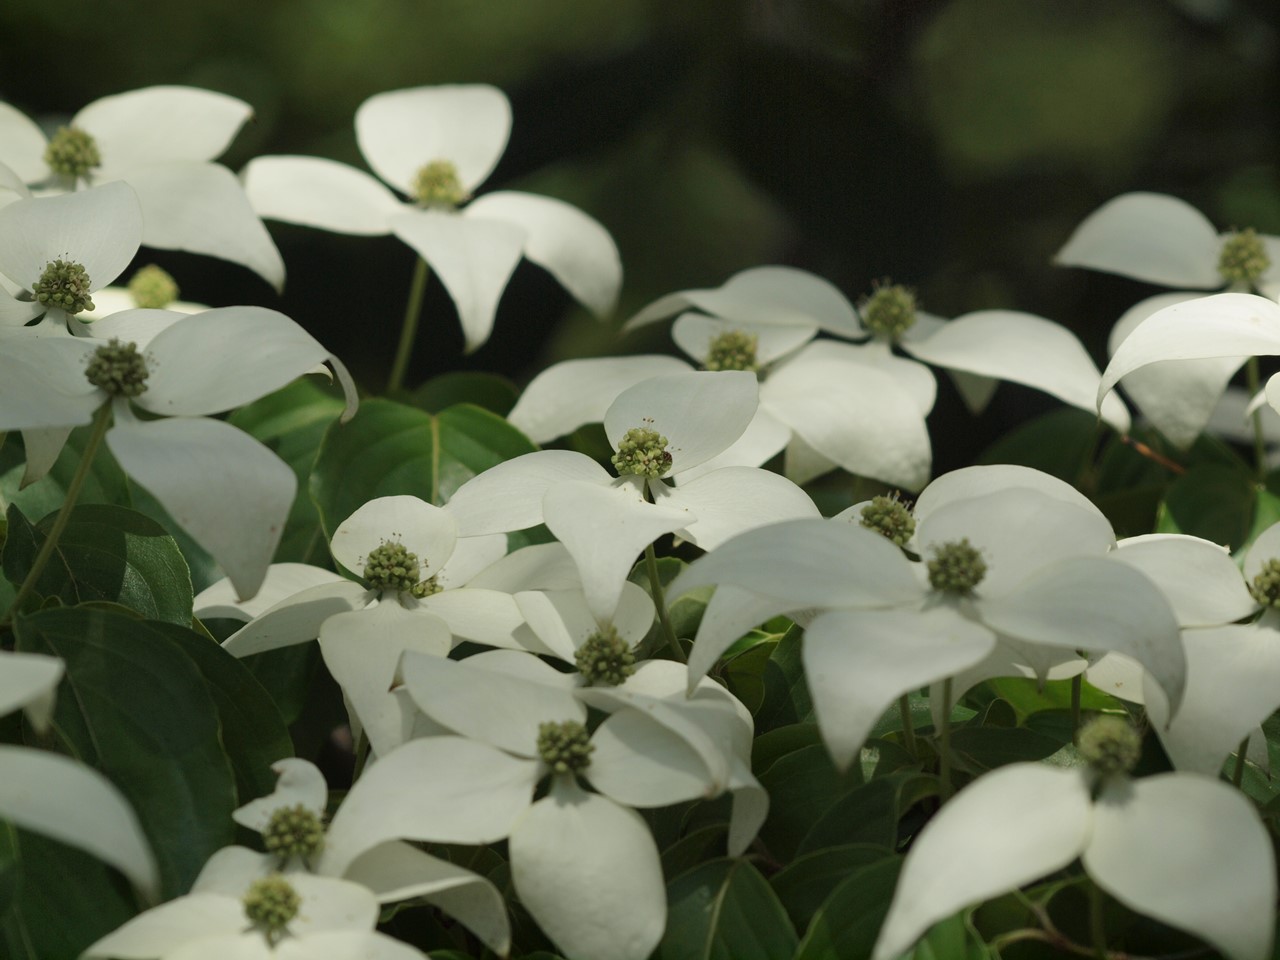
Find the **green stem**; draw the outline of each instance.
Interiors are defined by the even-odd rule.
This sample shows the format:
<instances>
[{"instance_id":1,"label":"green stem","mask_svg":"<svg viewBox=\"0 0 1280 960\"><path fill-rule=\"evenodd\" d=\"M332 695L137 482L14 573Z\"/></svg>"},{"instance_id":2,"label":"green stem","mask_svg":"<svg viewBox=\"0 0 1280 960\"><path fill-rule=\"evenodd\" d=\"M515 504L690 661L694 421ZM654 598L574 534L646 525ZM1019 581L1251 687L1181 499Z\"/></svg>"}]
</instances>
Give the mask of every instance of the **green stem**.
<instances>
[{"instance_id":1,"label":"green stem","mask_svg":"<svg viewBox=\"0 0 1280 960\"><path fill-rule=\"evenodd\" d=\"M1078 746L1081 721L1082 674L1077 674L1071 678L1071 712L1072 718L1073 744Z\"/></svg>"},{"instance_id":2,"label":"green stem","mask_svg":"<svg viewBox=\"0 0 1280 960\"><path fill-rule=\"evenodd\" d=\"M914 758L918 758L918 753L910 709L909 694L904 694L899 699L899 710L903 733L904 744L909 754Z\"/></svg>"},{"instance_id":3,"label":"green stem","mask_svg":"<svg viewBox=\"0 0 1280 960\"><path fill-rule=\"evenodd\" d=\"M1089 919L1092 943L1096 954L1099 960L1109 960L1109 955L1106 944L1106 937L1104 921L1104 897L1101 889L1094 881L1089 881Z\"/></svg>"},{"instance_id":4,"label":"green stem","mask_svg":"<svg viewBox=\"0 0 1280 960\"><path fill-rule=\"evenodd\" d=\"M1232 776L1232 782L1235 787L1240 788L1242 783L1245 766L1246 756L1250 738L1247 735L1240 743L1238 748Z\"/></svg>"},{"instance_id":5,"label":"green stem","mask_svg":"<svg viewBox=\"0 0 1280 960\"><path fill-rule=\"evenodd\" d=\"M1267 473L1266 450L1261 408L1257 408L1251 415L1253 425L1255 461L1258 480L1264 483ZM1256 396L1260 389L1260 378L1259 363L1257 357L1252 357L1247 361L1246 368L1247 386L1250 398Z\"/></svg>"},{"instance_id":6,"label":"green stem","mask_svg":"<svg viewBox=\"0 0 1280 960\"><path fill-rule=\"evenodd\" d=\"M84 449L79 463L66 492L64 502L13 601L0 623L9 624L32 592L50 558L55 551L59 538L67 525L96 453L111 421L111 401L106 401L97 411L92 422L90 437Z\"/></svg>"},{"instance_id":7,"label":"green stem","mask_svg":"<svg viewBox=\"0 0 1280 960\"><path fill-rule=\"evenodd\" d=\"M354 762L352 779L353 783L359 779L367 762L370 750L370 743L364 731L362 730L354 747Z\"/></svg>"},{"instance_id":8,"label":"green stem","mask_svg":"<svg viewBox=\"0 0 1280 960\"><path fill-rule=\"evenodd\" d=\"M952 679L948 678L944 681L943 690L943 698L944 708L940 736L939 765L939 775L941 783L940 794L941 801L945 803L954 793L951 775L951 724L950 719L952 695Z\"/></svg>"},{"instance_id":9,"label":"green stem","mask_svg":"<svg viewBox=\"0 0 1280 960\"><path fill-rule=\"evenodd\" d=\"M662 630L667 644L677 661L683 663L687 661L683 651L678 642L670 622L665 601L665 595L658 571L656 554L652 544L648 544L645 550L646 569L648 574L651 590Z\"/></svg>"},{"instance_id":10,"label":"green stem","mask_svg":"<svg viewBox=\"0 0 1280 960\"><path fill-rule=\"evenodd\" d=\"M416 337L423 298L430 271L425 260L419 257L417 261L411 283L409 297L402 323L401 335L387 386L387 394L394 393L402 388L410 357Z\"/></svg>"}]
</instances>

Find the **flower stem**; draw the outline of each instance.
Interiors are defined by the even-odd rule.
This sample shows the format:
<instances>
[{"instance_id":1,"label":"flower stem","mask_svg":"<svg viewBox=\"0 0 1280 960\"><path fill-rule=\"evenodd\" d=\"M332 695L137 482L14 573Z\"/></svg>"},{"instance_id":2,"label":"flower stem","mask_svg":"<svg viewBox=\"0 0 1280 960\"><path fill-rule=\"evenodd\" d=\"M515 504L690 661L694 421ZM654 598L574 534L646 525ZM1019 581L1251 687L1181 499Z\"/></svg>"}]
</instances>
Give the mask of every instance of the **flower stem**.
<instances>
[{"instance_id":1,"label":"flower stem","mask_svg":"<svg viewBox=\"0 0 1280 960\"><path fill-rule=\"evenodd\" d=\"M954 792L951 775L951 723L950 719L952 696L952 679L948 678L944 681L943 690L943 702L944 708L940 736L939 762L940 792L940 798L943 803L950 799Z\"/></svg>"},{"instance_id":2,"label":"flower stem","mask_svg":"<svg viewBox=\"0 0 1280 960\"><path fill-rule=\"evenodd\" d=\"M419 257L416 263L402 325L401 334L387 386L387 394L401 390L416 336L423 298L430 271L425 260Z\"/></svg>"},{"instance_id":3,"label":"flower stem","mask_svg":"<svg viewBox=\"0 0 1280 960\"><path fill-rule=\"evenodd\" d=\"M903 694L899 699L899 710L903 733L904 745L912 758L918 758L918 753L910 709L909 694Z\"/></svg>"},{"instance_id":4,"label":"flower stem","mask_svg":"<svg viewBox=\"0 0 1280 960\"><path fill-rule=\"evenodd\" d=\"M1267 470L1265 441L1261 408L1257 408L1251 415L1254 435L1254 447L1257 476L1260 482L1265 481ZM1246 364L1247 386L1250 398L1256 396L1261 387L1258 357L1250 357Z\"/></svg>"},{"instance_id":5,"label":"flower stem","mask_svg":"<svg viewBox=\"0 0 1280 960\"><path fill-rule=\"evenodd\" d=\"M687 661L683 651L678 642L670 622L666 605L664 590L659 575L656 555L652 543L645 547L646 568L654 601L665 640L677 661L683 663Z\"/></svg>"},{"instance_id":6,"label":"flower stem","mask_svg":"<svg viewBox=\"0 0 1280 960\"><path fill-rule=\"evenodd\" d=\"M1242 783L1245 766L1246 756L1250 738L1247 735L1240 743L1238 748L1232 776L1232 782L1235 787L1240 788Z\"/></svg>"},{"instance_id":7,"label":"flower stem","mask_svg":"<svg viewBox=\"0 0 1280 960\"><path fill-rule=\"evenodd\" d=\"M94 458L111 420L111 402L107 401L100 406L94 416L88 441L82 453L80 461L67 489L63 504L59 511L13 601L0 622L7 624L11 622L33 590L56 547L61 534L67 525Z\"/></svg>"},{"instance_id":8,"label":"flower stem","mask_svg":"<svg viewBox=\"0 0 1280 960\"><path fill-rule=\"evenodd\" d=\"M1089 919L1092 943L1096 954L1099 960L1109 960L1109 955L1106 944L1106 937L1104 921L1104 898L1101 888L1090 879L1089 884Z\"/></svg>"},{"instance_id":9,"label":"flower stem","mask_svg":"<svg viewBox=\"0 0 1280 960\"><path fill-rule=\"evenodd\" d=\"M1071 706L1072 728L1072 743L1078 746L1081 721L1082 674L1077 674L1071 678Z\"/></svg>"}]
</instances>

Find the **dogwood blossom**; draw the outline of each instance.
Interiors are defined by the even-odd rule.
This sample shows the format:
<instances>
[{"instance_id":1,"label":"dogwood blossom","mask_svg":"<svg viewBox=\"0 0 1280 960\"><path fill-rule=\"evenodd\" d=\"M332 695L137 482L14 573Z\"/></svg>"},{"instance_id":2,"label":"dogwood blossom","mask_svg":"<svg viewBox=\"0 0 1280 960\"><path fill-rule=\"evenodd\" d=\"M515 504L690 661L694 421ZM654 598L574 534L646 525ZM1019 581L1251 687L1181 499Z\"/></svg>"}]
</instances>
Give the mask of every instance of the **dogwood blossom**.
<instances>
[{"instance_id":1,"label":"dogwood blossom","mask_svg":"<svg viewBox=\"0 0 1280 960\"><path fill-rule=\"evenodd\" d=\"M545 268L580 302L599 317L612 311L621 281L620 257L610 235L595 219L559 200L520 192L498 191L468 202L495 167L507 144L511 123L510 103L501 91L485 84L415 88L381 93L363 102L355 116L356 140L367 163L381 179L411 200L406 203L369 174L343 164L309 156L256 157L244 170L245 188L255 209L265 218L358 235L394 234L415 250L434 270L455 303L469 353L487 342L503 290L522 256Z\"/></svg>"}]
</instances>

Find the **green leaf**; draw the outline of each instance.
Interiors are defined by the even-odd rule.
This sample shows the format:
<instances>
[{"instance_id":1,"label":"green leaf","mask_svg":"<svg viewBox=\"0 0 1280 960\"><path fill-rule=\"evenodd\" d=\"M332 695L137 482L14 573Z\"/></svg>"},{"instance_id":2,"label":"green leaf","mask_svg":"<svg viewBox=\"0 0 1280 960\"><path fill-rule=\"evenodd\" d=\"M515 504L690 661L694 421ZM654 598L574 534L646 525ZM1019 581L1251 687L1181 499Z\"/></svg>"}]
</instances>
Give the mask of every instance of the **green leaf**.
<instances>
[{"instance_id":1,"label":"green leaf","mask_svg":"<svg viewBox=\"0 0 1280 960\"><path fill-rule=\"evenodd\" d=\"M458 487L487 468L537 449L518 431L496 415L469 404L458 405L436 415L389 401L376 399L365 402L350 423L332 425L325 434L309 484L326 533L330 538L336 526L369 500L388 495L412 495L435 504L443 504Z\"/></svg>"},{"instance_id":2,"label":"green leaf","mask_svg":"<svg viewBox=\"0 0 1280 960\"><path fill-rule=\"evenodd\" d=\"M515 405L519 392L514 384L507 378L494 374L482 372L454 371L433 378L415 389L408 400L412 405L433 413L439 412L458 404L465 403L477 406L501 417L505 417Z\"/></svg>"},{"instance_id":3,"label":"green leaf","mask_svg":"<svg viewBox=\"0 0 1280 960\"><path fill-rule=\"evenodd\" d=\"M899 772L883 777L879 777L849 792L825 809L822 815L810 821L811 825L797 849L798 854L803 855L825 848L850 844L874 844L891 851L896 848L898 823L903 814L921 800L938 793L938 783L934 777L914 772Z\"/></svg>"},{"instance_id":4,"label":"green leaf","mask_svg":"<svg viewBox=\"0 0 1280 960\"><path fill-rule=\"evenodd\" d=\"M849 844L814 851L799 858L772 877L771 884L797 929L805 928L836 886L855 871L887 859L897 859L890 848L874 844Z\"/></svg>"},{"instance_id":5,"label":"green leaf","mask_svg":"<svg viewBox=\"0 0 1280 960\"><path fill-rule=\"evenodd\" d=\"M57 461L45 477L21 490L19 486L24 472L25 457L17 443L10 441L0 450L0 507L16 503L27 517L42 517L58 509L64 501L67 489L79 465L89 434L89 427L73 430ZM106 447L101 445L78 496L77 503L109 503L127 506L131 504L130 490L125 475Z\"/></svg>"},{"instance_id":6,"label":"green leaf","mask_svg":"<svg viewBox=\"0 0 1280 960\"><path fill-rule=\"evenodd\" d=\"M1246 543L1252 529L1259 491L1252 475L1244 470L1213 463L1196 465L1172 483L1158 512L1156 533L1184 533L1226 545L1234 552Z\"/></svg>"},{"instance_id":7,"label":"green leaf","mask_svg":"<svg viewBox=\"0 0 1280 960\"><path fill-rule=\"evenodd\" d=\"M190 625L192 615L192 587L189 569L176 543L157 522L131 509L105 504L77 504L34 589L43 597L57 596L67 606L92 601L106 601L121 604L146 618ZM7 539L3 559L5 577L17 585L26 576L57 515L46 515L35 527L22 530L14 515L17 506L10 506L9 523L15 534Z\"/></svg>"},{"instance_id":8,"label":"green leaf","mask_svg":"<svg viewBox=\"0 0 1280 960\"><path fill-rule=\"evenodd\" d=\"M131 496L134 508L158 523L178 545L189 568L193 590L198 593L224 577L223 572L217 561L180 526L152 494L140 485L131 484Z\"/></svg>"},{"instance_id":9,"label":"green leaf","mask_svg":"<svg viewBox=\"0 0 1280 960\"><path fill-rule=\"evenodd\" d=\"M59 687L52 731L66 751L99 769L118 787L135 810L159 862L163 897L185 894L209 855L234 840L234 825L229 816L236 805L235 777L222 744L218 711L205 678L189 656L168 635L173 628L98 609L49 609L17 620L14 626L18 650L59 656L67 669Z\"/></svg>"},{"instance_id":10,"label":"green leaf","mask_svg":"<svg viewBox=\"0 0 1280 960\"><path fill-rule=\"evenodd\" d=\"M814 714L812 703L805 681L801 656L802 631L797 628L787 632L776 646L764 671L764 698L756 718L757 730L763 731L812 719Z\"/></svg>"},{"instance_id":11,"label":"green leaf","mask_svg":"<svg viewBox=\"0 0 1280 960\"><path fill-rule=\"evenodd\" d=\"M1097 417L1081 410L1067 407L1053 410L1010 431L978 455L975 464L1015 464L1035 468L1074 485L1095 444L1098 430Z\"/></svg>"},{"instance_id":12,"label":"green leaf","mask_svg":"<svg viewBox=\"0 0 1280 960\"><path fill-rule=\"evenodd\" d=\"M1056 739L1026 727L971 726L953 731L951 742L957 766L974 773L981 773L1003 765L1018 762L1035 762L1046 758L1057 752L1061 745Z\"/></svg>"},{"instance_id":13,"label":"green leaf","mask_svg":"<svg viewBox=\"0 0 1280 960\"><path fill-rule=\"evenodd\" d=\"M229 422L262 442L292 468L298 481L298 488L275 557L276 563L289 561L323 564L328 560L327 546L321 530L318 512L308 490L309 477L323 436L343 411L344 403L338 394L326 388L312 376L299 380L238 410L230 416Z\"/></svg>"},{"instance_id":14,"label":"green leaf","mask_svg":"<svg viewBox=\"0 0 1280 960\"><path fill-rule=\"evenodd\" d=\"M775 858L784 861L789 861L814 823L838 800L862 784L861 766L854 763L844 775L837 772L824 745L815 744L802 748L779 759L757 777L770 796L769 815L760 832L760 837Z\"/></svg>"},{"instance_id":15,"label":"green leaf","mask_svg":"<svg viewBox=\"0 0 1280 960\"><path fill-rule=\"evenodd\" d=\"M748 861L722 859L707 863L675 879L668 887L668 920L666 932L654 960L790 960L798 940L785 911L767 882Z\"/></svg>"},{"instance_id":16,"label":"green leaf","mask_svg":"<svg viewBox=\"0 0 1280 960\"><path fill-rule=\"evenodd\" d=\"M971 911L963 911L934 925L923 939L919 941L912 951L904 955L903 960L991 960L992 952L980 938L968 919Z\"/></svg>"},{"instance_id":17,"label":"green leaf","mask_svg":"<svg viewBox=\"0 0 1280 960\"><path fill-rule=\"evenodd\" d=\"M1017 712L1020 723L1034 713L1049 710L1069 710L1071 706L1071 680L1046 681L1042 687L1035 678L1004 677L985 681L984 686L996 696L1012 705ZM1121 701L1084 682L1081 686L1081 709L1087 711L1111 711L1124 709Z\"/></svg>"},{"instance_id":18,"label":"green leaf","mask_svg":"<svg viewBox=\"0 0 1280 960\"><path fill-rule=\"evenodd\" d=\"M795 960L843 960L849 958L869 956L889 908L901 866L901 858L891 857L858 870L844 880L836 887L814 916L795 954Z\"/></svg>"},{"instance_id":19,"label":"green leaf","mask_svg":"<svg viewBox=\"0 0 1280 960\"><path fill-rule=\"evenodd\" d=\"M667 847L661 854L662 867L664 876L678 876L694 868L701 863L723 853L726 841L727 827L726 823L718 823L698 828Z\"/></svg>"}]
</instances>

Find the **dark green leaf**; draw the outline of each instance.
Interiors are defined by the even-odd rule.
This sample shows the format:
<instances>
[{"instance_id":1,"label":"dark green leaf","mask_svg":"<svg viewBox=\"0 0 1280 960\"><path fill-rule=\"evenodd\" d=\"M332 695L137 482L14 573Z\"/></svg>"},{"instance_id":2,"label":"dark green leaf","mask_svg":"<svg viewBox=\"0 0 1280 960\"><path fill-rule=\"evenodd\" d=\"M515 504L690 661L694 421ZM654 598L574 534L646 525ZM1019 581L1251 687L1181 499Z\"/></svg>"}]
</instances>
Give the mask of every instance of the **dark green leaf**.
<instances>
[{"instance_id":1,"label":"dark green leaf","mask_svg":"<svg viewBox=\"0 0 1280 960\"><path fill-rule=\"evenodd\" d=\"M1252 528L1258 492L1254 477L1245 470L1217 464L1197 464L1172 483L1159 510L1156 533L1184 533L1229 546L1233 552L1244 545Z\"/></svg>"},{"instance_id":2,"label":"dark green leaf","mask_svg":"<svg viewBox=\"0 0 1280 960\"><path fill-rule=\"evenodd\" d=\"M757 729L763 731L812 719L813 706L804 677L801 655L802 633L798 628L787 632L774 650L764 672L764 698L756 717Z\"/></svg>"},{"instance_id":3,"label":"dark green leaf","mask_svg":"<svg viewBox=\"0 0 1280 960\"><path fill-rule=\"evenodd\" d=\"M216 560L180 526L160 503L143 486L131 484L131 495L134 508L157 522L175 540L183 555L189 568L193 590L198 593L222 578L224 574Z\"/></svg>"},{"instance_id":4,"label":"dark green leaf","mask_svg":"<svg viewBox=\"0 0 1280 960\"><path fill-rule=\"evenodd\" d=\"M481 372L453 371L433 378L413 391L409 403L429 412L437 413L457 404L466 403L474 405L504 418L516 403L519 393L514 384L506 378L495 374Z\"/></svg>"},{"instance_id":5,"label":"dark green leaf","mask_svg":"<svg viewBox=\"0 0 1280 960\"><path fill-rule=\"evenodd\" d=\"M727 823L718 823L698 828L666 848L661 855L661 859L664 876L678 876L707 860L722 855L725 849L727 833Z\"/></svg>"},{"instance_id":6,"label":"dark green leaf","mask_svg":"<svg viewBox=\"0 0 1280 960\"><path fill-rule=\"evenodd\" d=\"M850 844L874 844L893 851L897 844L898 820L918 801L938 793L938 783L934 777L914 772L901 772L877 778L847 793L825 809L819 817L813 820L797 850L801 856L825 848Z\"/></svg>"},{"instance_id":7,"label":"dark green leaf","mask_svg":"<svg viewBox=\"0 0 1280 960\"><path fill-rule=\"evenodd\" d=\"M850 875L837 886L814 916L795 955L795 960L842 960L869 956L889 908L902 860L894 857L867 866Z\"/></svg>"},{"instance_id":8,"label":"dark green leaf","mask_svg":"<svg viewBox=\"0 0 1280 960\"><path fill-rule=\"evenodd\" d=\"M790 960L797 944L797 937L784 910L769 885L748 861L723 859L707 863L675 879L668 887L669 907L667 929L654 960Z\"/></svg>"},{"instance_id":9,"label":"dark green leaf","mask_svg":"<svg viewBox=\"0 0 1280 960\"><path fill-rule=\"evenodd\" d=\"M798 858L771 879L771 884L798 930L805 928L836 886L857 870L886 859L898 859L890 848L873 844L850 844L818 850Z\"/></svg>"},{"instance_id":10,"label":"dark green leaf","mask_svg":"<svg viewBox=\"0 0 1280 960\"><path fill-rule=\"evenodd\" d=\"M901 960L988 960L993 956L991 951L973 929L967 917L968 911L963 911L934 925L912 951L904 956Z\"/></svg>"},{"instance_id":11,"label":"dark green leaf","mask_svg":"<svg viewBox=\"0 0 1280 960\"><path fill-rule=\"evenodd\" d=\"M1054 754L1062 745L1055 739L1026 727L970 726L952 732L952 748L958 766L972 773L979 773L1010 763L1041 760Z\"/></svg>"},{"instance_id":12,"label":"dark green leaf","mask_svg":"<svg viewBox=\"0 0 1280 960\"><path fill-rule=\"evenodd\" d=\"M1098 428L1096 416L1074 408L1066 407L1056 409L1012 430L981 453L976 460L976 464L1016 464L1034 468L1072 484L1076 482L1095 444Z\"/></svg>"},{"instance_id":13,"label":"dark green leaf","mask_svg":"<svg viewBox=\"0 0 1280 960\"><path fill-rule=\"evenodd\" d=\"M824 745L816 744L802 748L779 759L757 778L771 796L769 815L760 832L760 837L775 859L788 862L795 853L802 839L816 821L839 799L858 787L862 781L861 767L854 763L844 775L837 772Z\"/></svg>"}]
</instances>

